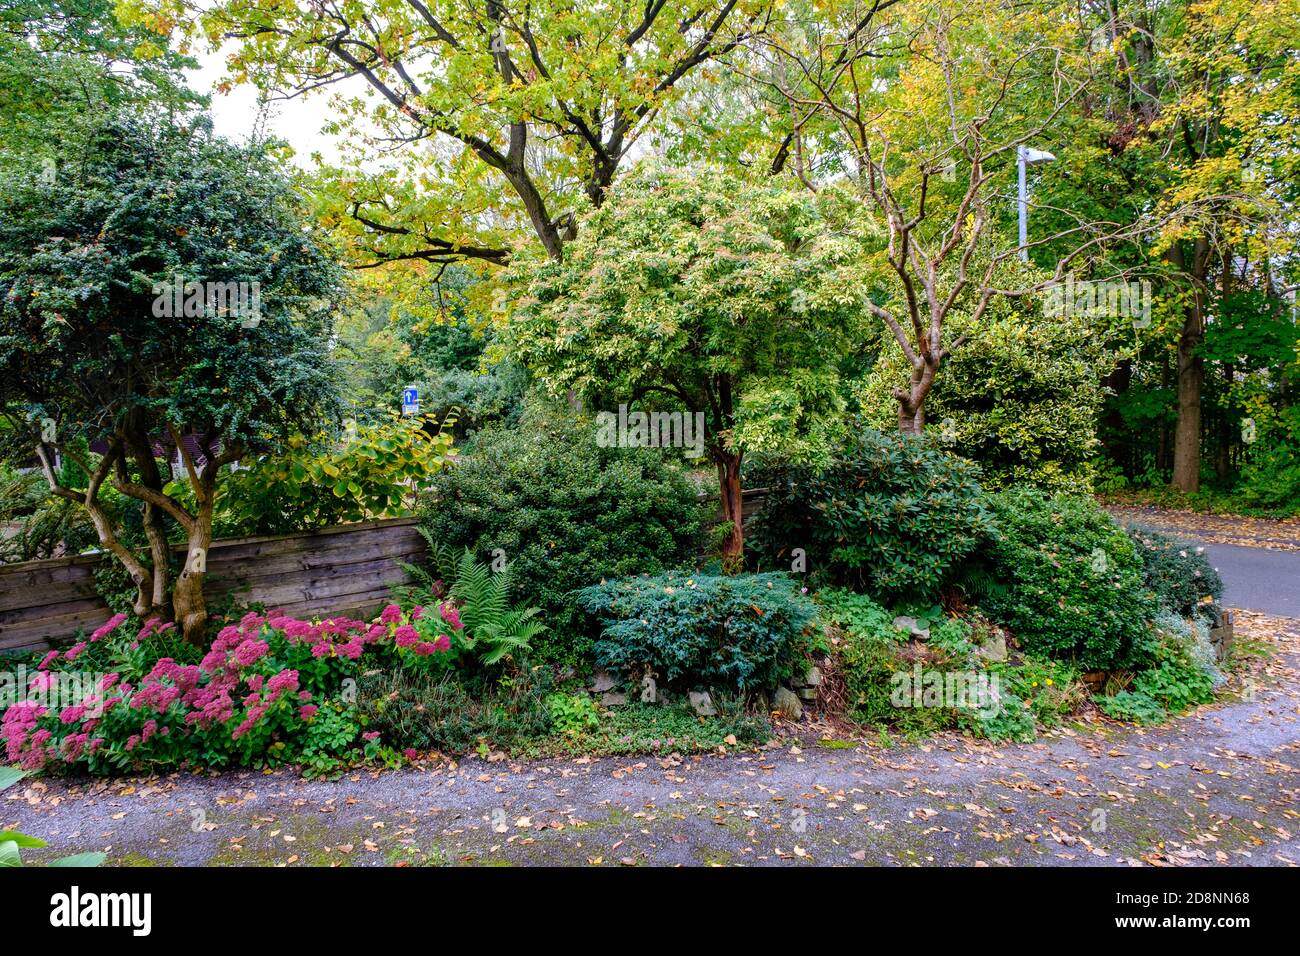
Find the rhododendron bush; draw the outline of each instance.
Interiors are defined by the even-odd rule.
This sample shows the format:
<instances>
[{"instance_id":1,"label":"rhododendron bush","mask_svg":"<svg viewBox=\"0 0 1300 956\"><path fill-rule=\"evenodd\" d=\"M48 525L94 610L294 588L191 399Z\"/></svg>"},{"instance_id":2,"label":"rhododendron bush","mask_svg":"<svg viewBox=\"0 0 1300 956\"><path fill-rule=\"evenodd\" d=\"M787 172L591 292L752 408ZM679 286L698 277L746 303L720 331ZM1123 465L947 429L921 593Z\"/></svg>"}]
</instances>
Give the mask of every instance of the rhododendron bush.
<instances>
[{"instance_id":1,"label":"rhododendron bush","mask_svg":"<svg viewBox=\"0 0 1300 956\"><path fill-rule=\"evenodd\" d=\"M355 681L363 666L427 669L454 667L468 641L454 603L445 602L435 607L413 607L408 613L392 603L372 622L341 618L307 622L277 612L251 613L221 630L202 659L186 660L184 642L172 641L177 656L158 656L174 628L153 618L133 635L123 632L126 615L119 615L65 651L51 651L38 665L24 698L8 706L0 722L0 739L6 760L28 769L78 768L96 774L187 766L258 766L301 761L327 768L350 752L369 757L384 755L377 733L366 732L355 710ZM72 672L97 676L78 701L56 700L55 687L67 688L58 678Z\"/></svg>"}]
</instances>

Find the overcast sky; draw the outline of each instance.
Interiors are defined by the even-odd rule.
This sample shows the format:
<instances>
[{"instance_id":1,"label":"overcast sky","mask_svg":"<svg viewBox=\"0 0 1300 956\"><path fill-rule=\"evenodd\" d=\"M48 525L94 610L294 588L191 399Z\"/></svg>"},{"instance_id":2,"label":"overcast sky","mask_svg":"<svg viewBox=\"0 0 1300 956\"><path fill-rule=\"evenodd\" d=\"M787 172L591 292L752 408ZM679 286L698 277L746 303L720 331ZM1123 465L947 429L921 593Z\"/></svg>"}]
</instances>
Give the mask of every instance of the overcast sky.
<instances>
[{"instance_id":1,"label":"overcast sky","mask_svg":"<svg viewBox=\"0 0 1300 956\"><path fill-rule=\"evenodd\" d=\"M339 156L334 137L320 133L321 129L330 117L330 92L324 91L308 97L271 103L266 131L287 141L295 150L295 161L304 168L312 167L312 152L319 151L326 163L337 161ZM253 85L237 84L227 95L216 92L215 87L225 75L225 52L199 52L200 69L185 72L190 84L197 92L212 95L211 112L216 133L243 143L253 131L259 114L258 95ZM345 83L338 88L350 89Z\"/></svg>"}]
</instances>

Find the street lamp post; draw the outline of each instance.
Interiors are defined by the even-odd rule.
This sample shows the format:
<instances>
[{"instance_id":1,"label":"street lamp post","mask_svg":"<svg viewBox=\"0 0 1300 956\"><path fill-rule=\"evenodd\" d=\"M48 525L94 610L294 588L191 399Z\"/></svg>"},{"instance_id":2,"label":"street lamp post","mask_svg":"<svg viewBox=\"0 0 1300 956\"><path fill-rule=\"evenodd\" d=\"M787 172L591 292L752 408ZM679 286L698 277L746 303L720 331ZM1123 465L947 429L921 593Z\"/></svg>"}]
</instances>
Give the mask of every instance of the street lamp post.
<instances>
[{"instance_id":1,"label":"street lamp post","mask_svg":"<svg viewBox=\"0 0 1300 956\"><path fill-rule=\"evenodd\" d=\"M1027 212L1028 204L1027 181L1027 167L1055 160L1055 156L1049 152L1035 149L1022 145L1017 147L1018 179L1019 251L1022 261L1028 262L1027 235Z\"/></svg>"}]
</instances>

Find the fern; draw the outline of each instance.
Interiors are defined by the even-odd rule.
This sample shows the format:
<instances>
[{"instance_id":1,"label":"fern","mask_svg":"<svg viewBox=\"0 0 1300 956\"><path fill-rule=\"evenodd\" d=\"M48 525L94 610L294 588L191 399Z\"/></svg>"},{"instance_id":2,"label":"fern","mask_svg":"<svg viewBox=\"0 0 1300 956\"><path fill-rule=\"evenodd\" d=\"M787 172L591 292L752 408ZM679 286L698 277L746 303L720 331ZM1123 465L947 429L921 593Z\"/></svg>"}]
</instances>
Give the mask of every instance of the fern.
<instances>
[{"instance_id":1,"label":"fern","mask_svg":"<svg viewBox=\"0 0 1300 956\"><path fill-rule=\"evenodd\" d=\"M402 603L427 605L439 600L437 574L448 586L446 595L457 606L464 629L461 638L466 648L477 650L484 665L493 665L511 655L531 650L530 642L548 628L536 618L540 611L539 607L517 608L510 605L510 580L508 569L494 573L467 548L456 560L449 548L434 540L426 529L419 528L429 545L430 564L434 572L402 562L401 566L411 577L414 583L393 588Z\"/></svg>"}]
</instances>

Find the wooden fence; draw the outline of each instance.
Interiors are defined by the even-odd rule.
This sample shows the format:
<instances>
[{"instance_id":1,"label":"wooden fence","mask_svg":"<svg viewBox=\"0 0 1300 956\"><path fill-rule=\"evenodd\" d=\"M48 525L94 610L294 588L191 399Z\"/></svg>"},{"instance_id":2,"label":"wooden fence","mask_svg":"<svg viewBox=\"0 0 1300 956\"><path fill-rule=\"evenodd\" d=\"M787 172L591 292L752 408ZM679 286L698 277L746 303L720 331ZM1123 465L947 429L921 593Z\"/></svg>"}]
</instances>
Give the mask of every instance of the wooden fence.
<instances>
[{"instance_id":1,"label":"wooden fence","mask_svg":"<svg viewBox=\"0 0 1300 956\"><path fill-rule=\"evenodd\" d=\"M399 563L418 563L426 553L425 542L416 529L416 518L398 518L333 527L309 534L220 540L212 543L207 560L208 578L205 592L210 603L233 594L240 603L260 602L291 614L369 616L387 600L390 585L409 581ZM106 621L110 610L94 589L94 571L102 559L97 555L0 565L0 650L44 649L72 638L79 629L89 631Z\"/></svg>"},{"instance_id":2,"label":"wooden fence","mask_svg":"<svg viewBox=\"0 0 1300 956\"><path fill-rule=\"evenodd\" d=\"M311 534L219 540L212 543L207 559L208 577L204 591L210 604L232 595L241 604L258 602L293 615L343 615L367 617L388 599L390 585L409 581L400 563L418 563L426 555L426 543L416 530L416 518L399 518L332 527ZM111 611L95 591L94 572L102 560L99 554L0 566L0 651L44 649L70 640L79 629L89 632L106 620ZM766 489L754 489L743 492L742 513L748 519L762 504ZM717 501L717 491L701 491L700 501Z\"/></svg>"}]
</instances>

